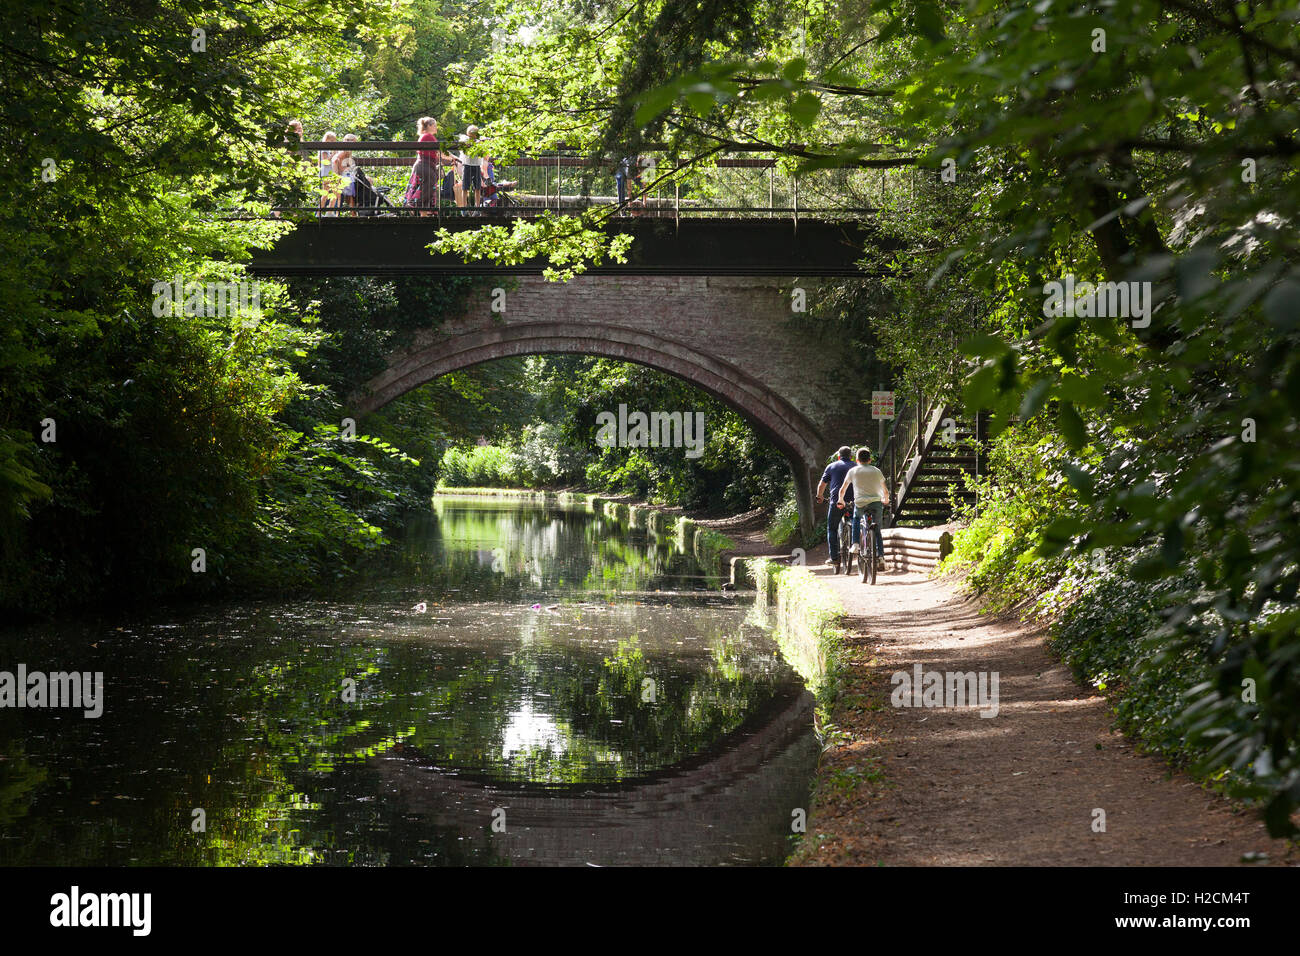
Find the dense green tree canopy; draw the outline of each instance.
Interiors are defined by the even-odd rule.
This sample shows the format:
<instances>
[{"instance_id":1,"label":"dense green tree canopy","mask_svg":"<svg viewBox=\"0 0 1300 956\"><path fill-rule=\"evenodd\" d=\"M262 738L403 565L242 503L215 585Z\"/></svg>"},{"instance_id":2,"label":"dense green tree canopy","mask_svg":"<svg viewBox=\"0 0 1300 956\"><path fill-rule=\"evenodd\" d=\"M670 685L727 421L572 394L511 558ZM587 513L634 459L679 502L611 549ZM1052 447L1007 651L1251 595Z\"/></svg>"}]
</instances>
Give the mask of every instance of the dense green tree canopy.
<instances>
[{"instance_id":1,"label":"dense green tree canopy","mask_svg":"<svg viewBox=\"0 0 1300 956\"><path fill-rule=\"evenodd\" d=\"M0 71L0 141L11 167L0 188L0 248L9 271L0 300L0 509L5 552L0 563L0 600L9 607L43 608L106 593L139 594L249 571L249 563L224 559L252 547L270 516L258 517L264 484L296 470L304 433L277 419L280 412L312 392L300 362L322 338L315 319L270 282L259 286L260 307L186 314L183 308L158 307L156 282L248 282L241 265L251 247L268 243L287 226L269 220L219 218L220 210L264 211L257 198L295 187L308 174L283 146L285 121L337 88L337 63L351 56L339 23L355 23L358 36L379 38L388 25L387 4L310 0L294 7L226 2L61 4L47 9L7 8ZM373 527L337 513L339 535L358 545L375 536ZM191 572L192 549L211 551L212 574Z\"/></svg>"}]
</instances>

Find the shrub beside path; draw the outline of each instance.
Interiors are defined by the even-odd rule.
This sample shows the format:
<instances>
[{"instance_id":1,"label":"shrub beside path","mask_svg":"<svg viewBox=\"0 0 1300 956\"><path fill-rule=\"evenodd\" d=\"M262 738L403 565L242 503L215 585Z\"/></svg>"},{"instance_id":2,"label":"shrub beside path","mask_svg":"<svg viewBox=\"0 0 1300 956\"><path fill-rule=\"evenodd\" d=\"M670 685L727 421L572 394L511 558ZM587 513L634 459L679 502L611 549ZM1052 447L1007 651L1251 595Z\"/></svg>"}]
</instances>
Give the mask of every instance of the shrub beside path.
<instances>
[{"instance_id":1,"label":"shrub beside path","mask_svg":"<svg viewBox=\"0 0 1300 956\"><path fill-rule=\"evenodd\" d=\"M1069 670L1048 652L1041 629L983 615L955 584L916 573L882 572L875 587L817 566L813 572L840 596L849 615L848 670L831 720L840 734L821 762L808 834L792 861L795 865L1235 865L1248 854L1266 854L1267 863L1296 863L1300 855L1284 841L1271 839L1257 817L1202 787L1155 756L1144 754L1114 729L1105 698L1075 682ZM1000 697L998 715L981 718L978 707L951 709L891 707L891 673L912 670L917 662L928 672L998 672ZM1105 811L1105 832L1095 830L1096 810Z\"/></svg>"}]
</instances>

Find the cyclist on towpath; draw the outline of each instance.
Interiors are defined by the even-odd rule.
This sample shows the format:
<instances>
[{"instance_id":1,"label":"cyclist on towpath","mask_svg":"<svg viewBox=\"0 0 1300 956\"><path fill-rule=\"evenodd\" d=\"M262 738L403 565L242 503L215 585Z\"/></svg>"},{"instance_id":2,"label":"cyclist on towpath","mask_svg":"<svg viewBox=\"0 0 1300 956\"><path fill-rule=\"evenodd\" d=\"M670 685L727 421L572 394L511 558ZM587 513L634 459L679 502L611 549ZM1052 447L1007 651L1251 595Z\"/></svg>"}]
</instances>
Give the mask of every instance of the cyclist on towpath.
<instances>
[{"instance_id":1,"label":"cyclist on towpath","mask_svg":"<svg viewBox=\"0 0 1300 956\"><path fill-rule=\"evenodd\" d=\"M890 502L889 489L883 473L871 463L872 455L870 449L864 446L857 453L858 464L846 474L840 491L840 504L844 504L845 493L851 489L854 496L853 502L854 508L851 554L858 553L861 536L861 522L865 513L870 510L874 525L874 547L877 570L884 570L882 525L884 506Z\"/></svg>"},{"instance_id":2,"label":"cyclist on towpath","mask_svg":"<svg viewBox=\"0 0 1300 956\"><path fill-rule=\"evenodd\" d=\"M816 491L816 500L819 504L826 497L830 498L827 516L827 535L829 554L827 564L833 565L838 573L841 563L838 535L839 522L846 506L838 501L845 477L854 467L852 459L852 449L848 446L843 446L838 449L836 457L825 469ZM848 556L844 555L844 560L848 560Z\"/></svg>"}]
</instances>

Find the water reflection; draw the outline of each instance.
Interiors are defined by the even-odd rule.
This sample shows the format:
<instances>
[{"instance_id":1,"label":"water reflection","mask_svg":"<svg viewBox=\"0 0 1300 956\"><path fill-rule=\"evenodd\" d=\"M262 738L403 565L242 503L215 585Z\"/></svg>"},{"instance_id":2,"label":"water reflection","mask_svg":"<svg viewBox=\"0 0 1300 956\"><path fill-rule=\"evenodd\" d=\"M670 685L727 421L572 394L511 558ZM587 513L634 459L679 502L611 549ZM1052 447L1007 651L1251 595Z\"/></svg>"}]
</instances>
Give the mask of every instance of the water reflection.
<instances>
[{"instance_id":1,"label":"water reflection","mask_svg":"<svg viewBox=\"0 0 1300 956\"><path fill-rule=\"evenodd\" d=\"M380 586L387 590L396 578L404 575L427 587L460 596L511 599L529 594L562 595L586 592L608 597L638 592L714 589L719 583L715 575L704 573L693 557L676 550L675 538L571 506L512 503L503 499L437 497L431 512L417 516L406 528L401 565L385 568Z\"/></svg>"},{"instance_id":2,"label":"water reflection","mask_svg":"<svg viewBox=\"0 0 1300 956\"><path fill-rule=\"evenodd\" d=\"M570 509L489 502L443 502L408 530L402 565L371 576L335 601L226 603L194 613L13 632L0 636L0 669L21 662L106 672L106 707L99 721L61 712L0 710L0 863L432 863L777 862L786 850L792 809L804 806L816 752L808 697L763 631L746 622L747 602L701 590L710 584L690 560L647 532ZM194 833L194 809L204 810L207 830Z\"/></svg>"}]
</instances>

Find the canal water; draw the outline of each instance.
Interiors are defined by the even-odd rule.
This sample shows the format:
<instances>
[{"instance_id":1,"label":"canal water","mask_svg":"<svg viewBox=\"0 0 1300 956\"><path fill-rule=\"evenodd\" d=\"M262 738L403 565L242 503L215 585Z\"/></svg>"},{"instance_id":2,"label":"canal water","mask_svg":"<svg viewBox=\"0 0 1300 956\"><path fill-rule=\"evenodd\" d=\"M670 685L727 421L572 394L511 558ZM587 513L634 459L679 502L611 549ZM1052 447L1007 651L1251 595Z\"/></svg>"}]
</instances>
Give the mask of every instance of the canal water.
<instances>
[{"instance_id":1,"label":"canal water","mask_svg":"<svg viewBox=\"0 0 1300 956\"><path fill-rule=\"evenodd\" d=\"M777 864L790 851L792 823L806 807L817 754L811 698L754 615L752 595L720 592L719 582L666 538L574 505L441 497L404 530L400 560L363 576L328 599L222 602L189 609L0 632L0 670L103 672L103 716L87 718L81 710L0 708L0 865L196 864L457 865Z\"/></svg>"}]
</instances>

